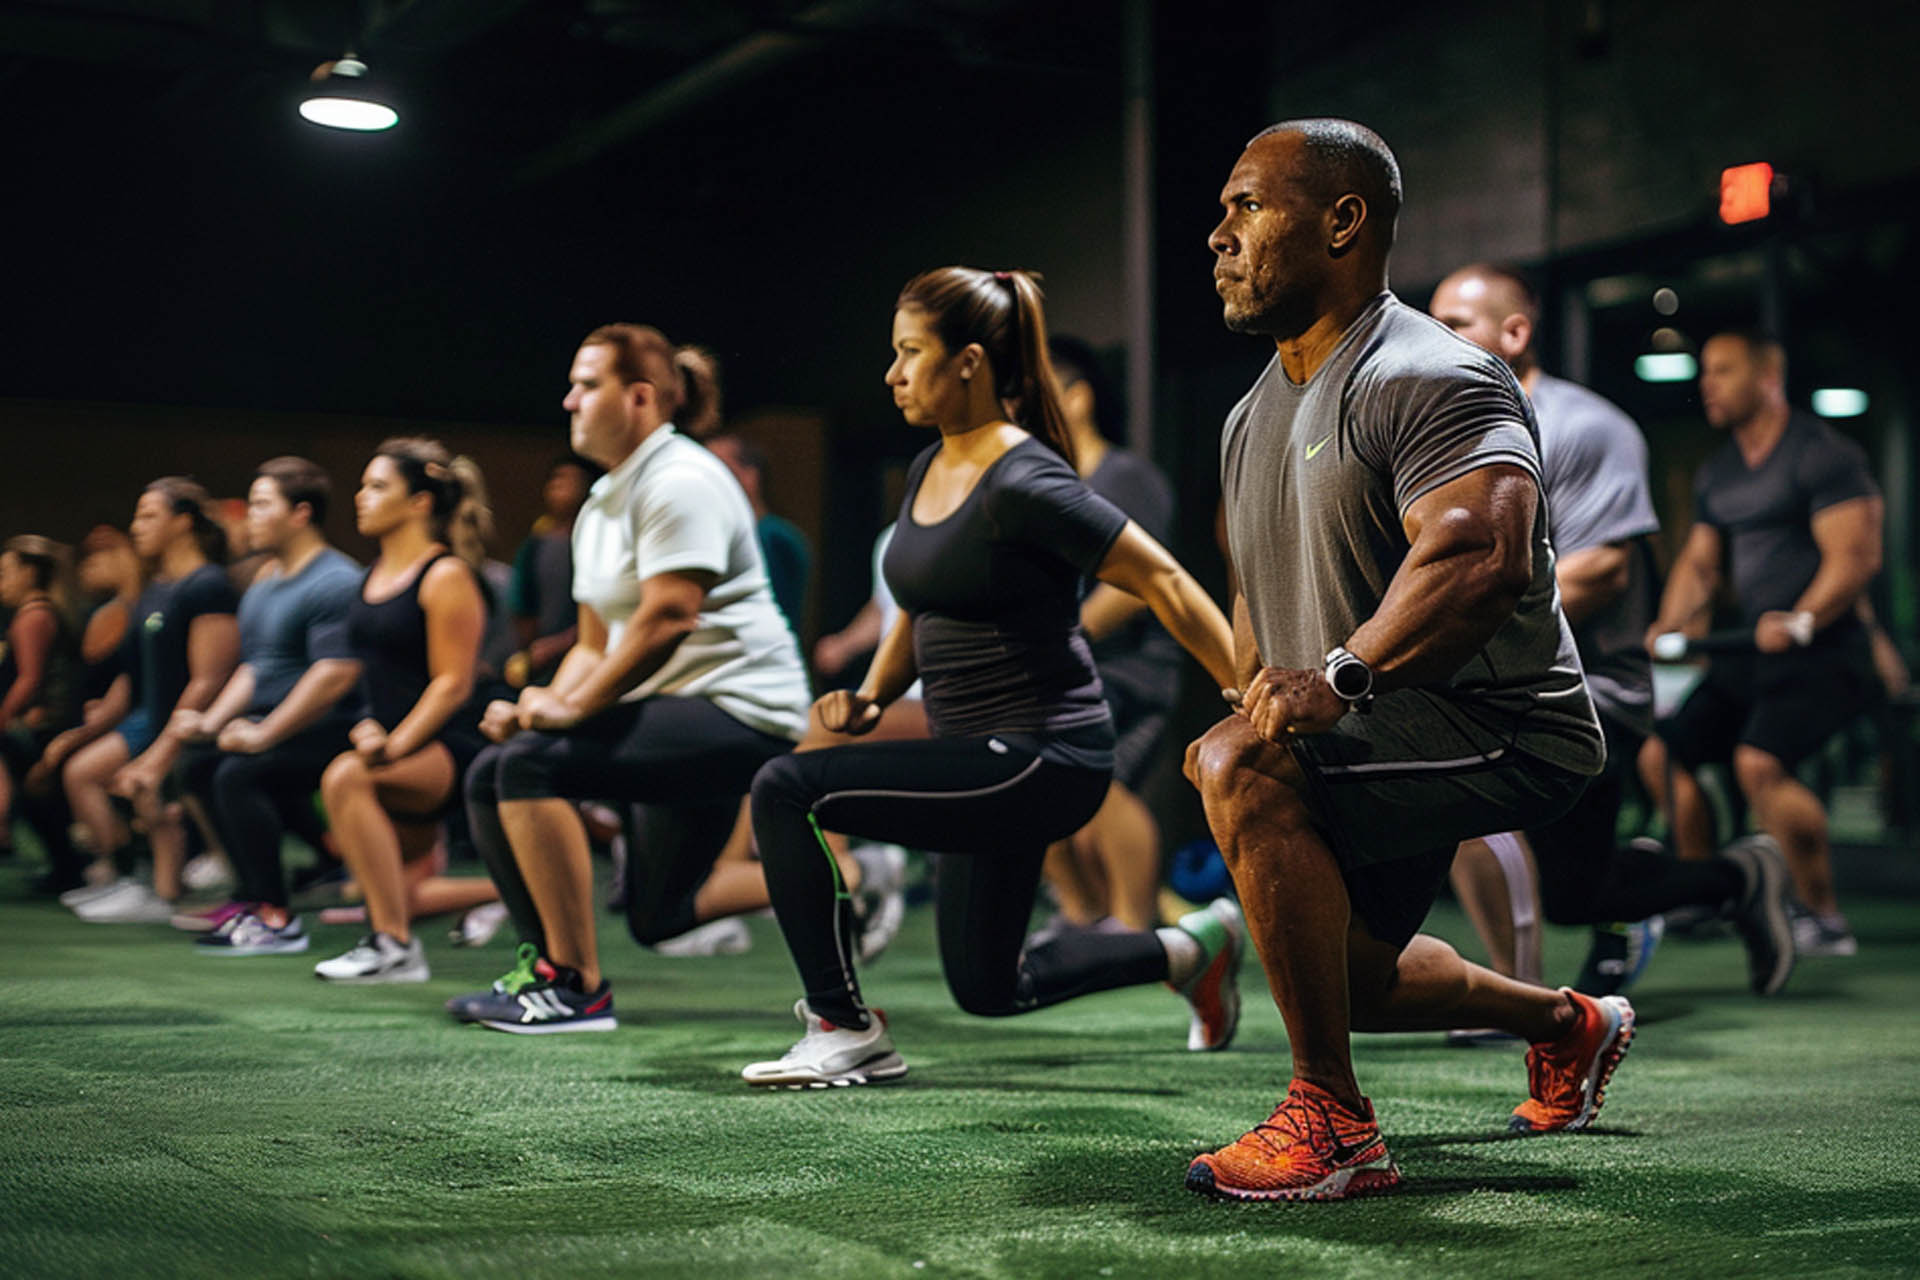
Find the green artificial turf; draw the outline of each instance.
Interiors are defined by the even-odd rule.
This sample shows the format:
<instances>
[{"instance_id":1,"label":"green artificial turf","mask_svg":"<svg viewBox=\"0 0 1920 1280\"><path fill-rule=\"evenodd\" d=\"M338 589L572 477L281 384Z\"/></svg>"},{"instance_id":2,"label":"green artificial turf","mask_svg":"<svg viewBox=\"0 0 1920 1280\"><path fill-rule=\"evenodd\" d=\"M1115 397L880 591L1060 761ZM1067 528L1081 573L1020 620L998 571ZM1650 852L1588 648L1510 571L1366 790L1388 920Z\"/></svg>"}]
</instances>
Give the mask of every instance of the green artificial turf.
<instances>
[{"instance_id":1,"label":"green artificial turf","mask_svg":"<svg viewBox=\"0 0 1920 1280\"><path fill-rule=\"evenodd\" d=\"M1320 1206L1218 1204L1182 1189L1186 1161L1264 1118L1287 1074L1284 1034L1254 965L1243 975L1249 1010L1234 1050L1213 1056L1184 1053L1185 1007L1161 988L1112 993L1016 1020L983 1021L958 1013L943 990L924 909L868 978L868 997L889 1011L912 1074L899 1085L825 1092L750 1092L735 1075L745 1061L779 1054L794 1037L794 981L773 921L755 919L746 956L669 961L638 950L607 920L603 948L623 1024L614 1035L515 1037L451 1024L439 1005L510 967L510 942L462 953L424 925L435 977L423 987L335 988L312 979L311 963L351 944L355 929L321 928L308 957L214 960L165 927L92 926L25 896L23 871L0 872L0 1276L150 1276L1083 1276L1892 1275L1920 1269L1920 1074L1912 982L1920 956L1920 903L1859 902L1860 957L1804 963L1782 999L1748 997L1736 943L1668 943L1635 996L1642 1027L1593 1133L1509 1140L1503 1122L1526 1088L1517 1049L1448 1049L1432 1034L1361 1038L1357 1064L1407 1181L1393 1196ZM1556 930L1548 963L1562 979L1577 965L1582 938ZM1443 906L1434 931L1462 939L1460 916Z\"/></svg>"}]
</instances>

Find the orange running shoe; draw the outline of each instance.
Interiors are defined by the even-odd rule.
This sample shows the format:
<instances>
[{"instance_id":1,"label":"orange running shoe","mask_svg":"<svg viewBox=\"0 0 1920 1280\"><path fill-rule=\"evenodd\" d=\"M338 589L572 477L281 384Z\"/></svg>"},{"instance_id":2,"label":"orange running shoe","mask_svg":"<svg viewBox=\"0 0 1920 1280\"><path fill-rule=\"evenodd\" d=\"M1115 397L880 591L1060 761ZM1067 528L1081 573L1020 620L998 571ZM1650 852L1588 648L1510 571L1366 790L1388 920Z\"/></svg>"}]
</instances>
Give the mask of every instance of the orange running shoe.
<instances>
[{"instance_id":1,"label":"orange running shoe","mask_svg":"<svg viewBox=\"0 0 1920 1280\"><path fill-rule=\"evenodd\" d=\"M1400 1174L1382 1139L1369 1102L1363 1100L1364 1114L1355 1114L1318 1085L1296 1080L1269 1119L1224 1149L1197 1157L1189 1167L1185 1184L1191 1190L1222 1197L1246 1200L1333 1200L1386 1191L1400 1184Z\"/></svg>"},{"instance_id":2,"label":"orange running shoe","mask_svg":"<svg viewBox=\"0 0 1920 1280\"><path fill-rule=\"evenodd\" d=\"M1559 1040L1532 1044L1526 1057L1530 1098L1514 1110L1509 1122L1510 1131L1535 1133L1578 1130L1587 1127L1600 1112L1607 1083L1633 1040L1636 1014L1627 999L1616 995L1595 999L1561 987L1579 1012L1579 1021Z\"/></svg>"}]
</instances>

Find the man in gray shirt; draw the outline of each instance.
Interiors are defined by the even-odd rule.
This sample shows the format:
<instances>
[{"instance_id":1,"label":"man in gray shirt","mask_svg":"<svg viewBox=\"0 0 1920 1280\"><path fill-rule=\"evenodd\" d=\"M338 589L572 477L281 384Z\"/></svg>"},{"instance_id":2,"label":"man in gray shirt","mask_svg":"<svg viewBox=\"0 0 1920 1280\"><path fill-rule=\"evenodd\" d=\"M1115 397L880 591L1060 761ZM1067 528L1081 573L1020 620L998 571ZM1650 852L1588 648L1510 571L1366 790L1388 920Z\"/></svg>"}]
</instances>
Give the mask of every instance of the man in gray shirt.
<instances>
[{"instance_id":1,"label":"man in gray shirt","mask_svg":"<svg viewBox=\"0 0 1920 1280\"><path fill-rule=\"evenodd\" d=\"M1210 238L1227 327L1273 340L1277 355L1227 422L1222 448L1226 525L1242 594L1234 606L1241 687L1239 707L1189 750L1188 771L1200 789L1288 1030L1294 1081L1273 1116L1233 1144L1192 1162L1189 1187L1241 1199L1329 1199L1392 1188L1400 1178L1352 1071L1350 1031L1492 1026L1528 1039L1530 1094L1508 1123L1525 1132L1585 1128L1634 1032L1631 1004L1527 985L1466 962L1444 941L1416 934L1461 839L1546 823L1566 812L1604 761L1604 744L1554 586L1533 414L1507 366L1386 292L1386 264L1401 193L1397 163L1372 131L1343 120L1296 120L1272 127L1248 144L1220 196L1226 213Z\"/></svg>"},{"instance_id":2,"label":"man in gray shirt","mask_svg":"<svg viewBox=\"0 0 1920 1280\"><path fill-rule=\"evenodd\" d=\"M1771 842L1738 842L1714 859L1679 860L1647 848L1615 847L1614 836L1626 778L1653 723L1651 664L1642 639L1652 617L1653 567L1645 536L1658 530L1648 486L1646 443L1632 420L1602 396L1542 372L1531 347L1538 304L1523 280L1499 267L1478 264L1455 271L1434 291L1433 317L1508 364L1536 412L1560 605L1571 624L1608 748L1607 767L1563 818L1530 833L1539 862L1540 899L1551 923L1593 925L1593 942L1575 988L1590 995L1621 991L1643 961L1659 923L1626 925L1687 904L1729 910L1748 947L1751 986L1760 995L1778 992L1792 971L1794 953L1787 911L1789 884L1785 861ZM1456 889L1495 955L1509 938L1516 973L1539 974L1539 931L1520 926L1532 906L1526 838L1517 831L1466 843L1453 869Z\"/></svg>"}]
</instances>

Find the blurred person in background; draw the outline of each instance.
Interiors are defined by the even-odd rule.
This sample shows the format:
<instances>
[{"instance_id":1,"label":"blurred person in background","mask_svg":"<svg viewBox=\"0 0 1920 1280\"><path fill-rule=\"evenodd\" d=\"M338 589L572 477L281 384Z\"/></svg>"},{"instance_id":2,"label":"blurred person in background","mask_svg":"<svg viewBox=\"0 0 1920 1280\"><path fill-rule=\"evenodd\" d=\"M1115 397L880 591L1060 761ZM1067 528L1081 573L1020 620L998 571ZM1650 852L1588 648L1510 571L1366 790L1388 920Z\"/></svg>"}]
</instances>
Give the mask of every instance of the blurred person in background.
<instances>
[{"instance_id":1,"label":"blurred person in background","mask_svg":"<svg viewBox=\"0 0 1920 1280\"><path fill-rule=\"evenodd\" d=\"M246 535L252 554L264 557L238 607L241 662L207 709L176 711L172 728L190 746L182 767L185 789L209 817L238 881L231 902L197 917L208 933L199 943L204 953L234 956L289 954L307 950L309 936L292 913L280 854L284 834L292 829L317 846L321 836L312 801L324 771L346 743L356 718L361 664L350 652L346 615L364 572L351 558L327 544L323 528L332 488L325 470L308 460L288 456L262 462L249 489Z\"/></svg>"},{"instance_id":2,"label":"blurred person in background","mask_svg":"<svg viewBox=\"0 0 1920 1280\"><path fill-rule=\"evenodd\" d=\"M122 653L123 670L81 726L55 737L42 760L59 770L69 804L102 868L126 856L132 835L114 808L114 798L128 800L145 830L154 862L151 886L127 876L93 890L77 890L61 898L83 919L97 923L154 923L168 920L181 893L187 834L179 810L162 792L184 744L171 725L174 712L203 710L229 677L238 659L237 600L226 571L227 541L203 488L182 477L166 477L151 483L139 498L130 528L132 546L152 575L135 603Z\"/></svg>"},{"instance_id":3,"label":"blurred person in background","mask_svg":"<svg viewBox=\"0 0 1920 1280\"><path fill-rule=\"evenodd\" d=\"M349 730L350 749L336 756L321 775L321 791L336 845L365 897L369 930L349 951L314 966L317 977L346 984L425 982L430 973L422 945L410 927L417 884L433 876L443 818L458 801L462 775L483 746L473 694L487 607L480 571L487 520L476 466L432 439L405 437L385 441L365 467L355 499L356 528L379 543L379 553L347 605L348 650L361 665L368 713ZM477 906L497 896L486 879L448 882L466 893L465 907Z\"/></svg>"},{"instance_id":4,"label":"blurred person in background","mask_svg":"<svg viewBox=\"0 0 1920 1280\"><path fill-rule=\"evenodd\" d=\"M1045 871L1067 925L1144 930L1159 925L1158 892L1161 881L1160 833L1156 821L1140 797L1141 788L1160 757L1179 692L1183 660L1179 646L1141 600L1108 583L1092 582L1079 612L1116 732L1114 775L1100 808L1084 827L1049 850ZM1146 459L1116 445L1110 435L1124 420L1117 398L1091 346L1077 338L1057 336L1050 340L1050 355L1061 389L1061 405L1073 444L1075 470L1091 491L1107 499L1163 546L1172 539L1175 514L1173 492L1164 474Z\"/></svg>"},{"instance_id":5,"label":"blurred person in background","mask_svg":"<svg viewBox=\"0 0 1920 1280\"><path fill-rule=\"evenodd\" d=\"M1649 538L1659 528L1648 484L1646 443L1637 425L1614 405L1582 386L1544 373L1533 349L1539 305L1529 286L1512 271L1484 263L1456 270L1437 287L1429 309L1437 320L1506 363L1531 401L1537 422L1555 580L1607 745L1606 765L1567 814L1535 831L1496 834L1463 843L1451 869L1453 884L1501 973L1540 980L1539 906L1552 924L1592 926L1589 953L1573 988L1593 997L1621 992L1640 971L1659 938L1660 912L1695 905L1732 918L1748 948L1750 986L1758 994L1776 994L1792 972L1794 953L1787 911L1790 888L1783 859L1770 842L1739 843L1704 861L1679 860L1640 844L1616 845L1617 818L1635 759L1653 724L1652 668L1644 643L1657 583Z\"/></svg>"},{"instance_id":6,"label":"blurred person in background","mask_svg":"<svg viewBox=\"0 0 1920 1280\"><path fill-rule=\"evenodd\" d=\"M1800 762L1885 696L1858 604L1881 565L1884 505L1862 450L1823 421L1788 407L1785 350L1768 335L1746 330L1715 334L1701 350L1699 382L1705 419L1730 439L1703 464L1694 480L1694 522L1672 569L1645 644L1669 632L1697 630L1722 582L1722 566L1753 644L1752 653L1717 653L1681 708L1659 724L1640 762L1647 782L1668 806L1677 853L1700 860L1714 851L1713 814L1693 774L1702 764L1726 761L1764 831L1784 850L1801 906L1793 923L1796 950L1805 956L1851 956L1858 947L1833 888L1825 808L1793 772Z\"/></svg>"},{"instance_id":7,"label":"blurred person in background","mask_svg":"<svg viewBox=\"0 0 1920 1280\"><path fill-rule=\"evenodd\" d=\"M22 535L9 539L0 550L0 605L10 613L4 645L0 645L0 857L13 852L12 825L16 787L56 735L80 721L83 672L79 638L74 622L69 549L38 535Z\"/></svg>"},{"instance_id":8,"label":"blurred person in background","mask_svg":"<svg viewBox=\"0 0 1920 1280\"><path fill-rule=\"evenodd\" d=\"M515 555L508 603L519 648L503 669L507 685L516 689L550 680L556 666L577 637L577 608L572 597L572 528L590 487L602 472L592 462L568 453L551 462L542 491L544 512Z\"/></svg>"},{"instance_id":9,"label":"blurred person in background","mask_svg":"<svg viewBox=\"0 0 1920 1280\"><path fill-rule=\"evenodd\" d=\"M755 514L755 528L775 600L797 638L803 633L813 551L805 534L792 522L772 511L767 494L769 465L765 452L744 437L730 432L707 436L701 441L725 464L739 482Z\"/></svg>"}]
</instances>

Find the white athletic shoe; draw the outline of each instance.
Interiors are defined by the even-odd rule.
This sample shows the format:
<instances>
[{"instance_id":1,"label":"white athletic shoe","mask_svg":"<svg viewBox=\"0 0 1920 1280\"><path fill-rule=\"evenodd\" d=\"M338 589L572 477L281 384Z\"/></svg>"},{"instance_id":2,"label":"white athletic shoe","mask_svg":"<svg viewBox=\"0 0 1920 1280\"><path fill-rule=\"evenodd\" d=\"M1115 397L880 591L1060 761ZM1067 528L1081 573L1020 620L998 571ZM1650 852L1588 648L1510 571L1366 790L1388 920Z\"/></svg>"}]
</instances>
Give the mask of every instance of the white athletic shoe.
<instances>
[{"instance_id":1,"label":"white athletic shoe","mask_svg":"<svg viewBox=\"0 0 1920 1280\"><path fill-rule=\"evenodd\" d=\"M653 945L653 950L660 955L673 958L692 958L728 954L742 954L751 949L752 939L745 922L737 916L714 920Z\"/></svg>"},{"instance_id":2,"label":"white athletic shoe","mask_svg":"<svg viewBox=\"0 0 1920 1280\"><path fill-rule=\"evenodd\" d=\"M364 936L349 952L315 965L315 977L333 982L363 984L388 983L420 983L428 980L430 972L419 937L403 945L383 933L375 932Z\"/></svg>"},{"instance_id":3,"label":"white athletic shoe","mask_svg":"<svg viewBox=\"0 0 1920 1280\"><path fill-rule=\"evenodd\" d=\"M111 924L128 923L168 923L174 912L174 904L160 897L146 884L132 879L117 884L108 892L84 901L73 909L81 920L91 923Z\"/></svg>"},{"instance_id":4,"label":"white athletic shoe","mask_svg":"<svg viewBox=\"0 0 1920 1280\"><path fill-rule=\"evenodd\" d=\"M497 901L480 905L465 912L449 931L449 940L452 945L471 948L485 947L496 935L509 918L509 912L504 903Z\"/></svg>"},{"instance_id":5,"label":"white athletic shoe","mask_svg":"<svg viewBox=\"0 0 1920 1280\"><path fill-rule=\"evenodd\" d=\"M132 877L117 877L98 883L91 883L67 890L57 896L60 904L76 911L81 904L100 897L138 882Z\"/></svg>"},{"instance_id":6,"label":"white athletic shoe","mask_svg":"<svg viewBox=\"0 0 1920 1280\"><path fill-rule=\"evenodd\" d=\"M894 1049L881 1011L869 1010L871 1025L866 1031L839 1027L814 1015L803 998L794 1005L795 1014L805 1027L807 1033L778 1060L751 1063L742 1070L742 1079L754 1086L795 1089L841 1087L893 1080L906 1075L907 1066Z\"/></svg>"},{"instance_id":7,"label":"white athletic shoe","mask_svg":"<svg viewBox=\"0 0 1920 1280\"><path fill-rule=\"evenodd\" d=\"M196 892L208 892L232 883L233 877L225 856L212 852L204 852L188 860L182 869L182 883L186 889Z\"/></svg>"},{"instance_id":8,"label":"white athletic shoe","mask_svg":"<svg viewBox=\"0 0 1920 1280\"><path fill-rule=\"evenodd\" d=\"M907 858L905 849L898 845L864 842L851 845L850 854L861 869L862 881L857 893L866 908L858 941L859 959L863 964L871 963L882 954L897 934L904 919L905 902L904 898Z\"/></svg>"}]
</instances>

